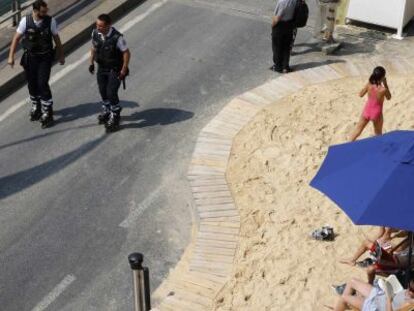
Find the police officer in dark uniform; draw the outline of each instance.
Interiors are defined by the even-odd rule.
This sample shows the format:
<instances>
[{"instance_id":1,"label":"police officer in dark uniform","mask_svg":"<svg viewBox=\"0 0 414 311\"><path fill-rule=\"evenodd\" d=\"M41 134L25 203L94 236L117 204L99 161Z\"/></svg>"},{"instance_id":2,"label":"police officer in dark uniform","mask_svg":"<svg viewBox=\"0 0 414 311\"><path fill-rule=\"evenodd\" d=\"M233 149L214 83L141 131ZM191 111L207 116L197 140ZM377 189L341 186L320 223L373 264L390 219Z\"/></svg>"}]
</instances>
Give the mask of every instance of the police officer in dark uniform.
<instances>
[{"instance_id":1,"label":"police officer in dark uniform","mask_svg":"<svg viewBox=\"0 0 414 311\"><path fill-rule=\"evenodd\" d=\"M61 41L58 32L57 24L55 19L47 15L48 9L46 2L42 0L38 0L33 3L33 12L23 18L19 24L11 45L8 61L8 64L13 67L15 62L15 54L18 43L23 38L22 42L24 51L21 62L25 72L30 96L30 101L32 105L30 113L30 120L35 121L40 120L43 128L47 127L53 124L53 101L49 83L51 68L55 55L53 44L54 40L60 64L63 65L65 61Z\"/></svg>"},{"instance_id":2,"label":"police officer in dark uniform","mask_svg":"<svg viewBox=\"0 0 414 311\"><path fill-rule=\"evenodd\" d=\"M122 108L119 104L118 90L122 82L128 74L128 68L130 57L130 53L123 35L112 26L112 22L110 16L106 14L101 14L96 21L96 27L92 34L92 44L89 70L92 75L95 71L95 61L98 65L97 76L97 80L102 101L102 111L98 116L98 120L100 124L104 124L108 132L116 131L119 127L120 121L120 115Z\"/></svg>"}]
</instances>

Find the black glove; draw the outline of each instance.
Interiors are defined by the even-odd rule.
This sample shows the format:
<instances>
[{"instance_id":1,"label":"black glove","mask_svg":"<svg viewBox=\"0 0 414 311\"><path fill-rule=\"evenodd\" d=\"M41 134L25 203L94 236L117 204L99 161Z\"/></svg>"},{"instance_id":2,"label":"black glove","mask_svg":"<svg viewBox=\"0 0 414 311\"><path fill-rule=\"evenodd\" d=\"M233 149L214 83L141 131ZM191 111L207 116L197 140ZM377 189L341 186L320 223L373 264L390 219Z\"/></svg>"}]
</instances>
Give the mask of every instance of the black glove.
<instances>
[{"instance_id":1,"label":"black glove","mask_svg":"<svg viewBox=\"0 0 414 311\"><path fill-rule=\"evenodd\" d=\"M95 70L95 65L93 64L91 64L88 69L91 74L94 74Z\"/></svg>"}]
</instances>

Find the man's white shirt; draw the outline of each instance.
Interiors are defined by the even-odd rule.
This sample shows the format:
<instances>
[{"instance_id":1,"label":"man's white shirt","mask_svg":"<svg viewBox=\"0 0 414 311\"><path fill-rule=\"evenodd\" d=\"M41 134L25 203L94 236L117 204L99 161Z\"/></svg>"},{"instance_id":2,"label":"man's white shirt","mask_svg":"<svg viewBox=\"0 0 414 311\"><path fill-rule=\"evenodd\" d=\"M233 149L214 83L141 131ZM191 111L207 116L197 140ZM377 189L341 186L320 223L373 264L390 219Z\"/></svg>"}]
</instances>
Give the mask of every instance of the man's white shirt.
<instances>
[{"instance_id":1,"label":"man's white shirt","mask_svg":"<svg viewBox=\"0 0 414 311\"><path fill-rule=\"evenodd\" d=\"M21 19L21 20L16 31L20 34L24 34L26 31L26 16ZM57 23L55 19L55 18L52 17L51 20L51 31L53 35L58 35L59 31ZM38 26L44 21L42 20L37 20L39 21L34 20L35 25Z\"/></svg>"},{"instance_id":2,"label":"man's white shirt","mask_svg":"<svg viewBox=\"0 0 414 311\"><path fill-rule=\"evenodd\" d=\"M123 36L120 36L117 42L117 47L121 52L125 52L128 48L126 41ZM98 35L100 36L103 41L105 41L108 36L109 38L113 31L113 27L111 27L107 35L106 36L98 31Z\"/></svg>"}]
</instances>

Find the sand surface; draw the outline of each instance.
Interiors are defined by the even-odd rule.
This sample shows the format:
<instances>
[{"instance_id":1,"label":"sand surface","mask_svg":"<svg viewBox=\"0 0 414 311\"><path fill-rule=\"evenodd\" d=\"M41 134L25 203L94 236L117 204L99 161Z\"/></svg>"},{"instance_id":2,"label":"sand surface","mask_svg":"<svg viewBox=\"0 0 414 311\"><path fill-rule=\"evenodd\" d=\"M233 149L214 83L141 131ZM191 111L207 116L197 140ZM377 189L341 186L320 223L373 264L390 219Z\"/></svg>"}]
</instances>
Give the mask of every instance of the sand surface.
<instances>
[{"instance_id":1,"label":"sand surface","mask_svg":"<svg viewBox=\"0 0 414 311\"><path fill-rule=\"evenodd\" d=\"M354 226L344 213L329 200L309 186L330 145L345 142L361 114L365 100L357 96L368 77L339 80L309 87L294 95L284 98L261 112L241 131L235 139L227 173L228 181L241 215L241 238L236 260L236 267L230 281L217 297L216 310L273 310L277 311L292 310L324 310L323 304L333 304L335 296L329 285L343 282L352 276L365 278L365 273L362 269L339 264L340 259L349 256L364 237L373 233L373 228ZM414 124L414 76L387 77L394 98L384 105L385 132L397 129L412 129ZM334 242L321 242L310 239L309 235L312 230L329 223L338 235ZM372 125L368 125L361 138L373 135Z\"/></svg>"}]
</instances>

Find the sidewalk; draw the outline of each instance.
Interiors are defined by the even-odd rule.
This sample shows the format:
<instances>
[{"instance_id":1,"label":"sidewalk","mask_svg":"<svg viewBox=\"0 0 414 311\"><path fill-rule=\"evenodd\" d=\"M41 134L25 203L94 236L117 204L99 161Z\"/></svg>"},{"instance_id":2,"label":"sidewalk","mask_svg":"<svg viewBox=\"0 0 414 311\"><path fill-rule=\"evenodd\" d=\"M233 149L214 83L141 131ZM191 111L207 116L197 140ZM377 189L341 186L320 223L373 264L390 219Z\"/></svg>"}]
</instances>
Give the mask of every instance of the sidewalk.
<instances>
[{"instance_id":1,"label":"sidewalk","mask_svg":"<svg viewBox=\"0 0 414 311\"><path fill-rule=\"evenodd\" d=\"M12 20L10 19L9 21L4 23L5 24L0 25L0 51L1 51L9 46L12 38L15 32L16 28L12 26ZM77 3L82 2L81 0L67 0L63 1L57 0L48 0L49 13L52 17L68 8ZM28 13L23 12L22 16ZM26 11L30 12L31 8Z\"/></svg>"}]
</instances>

